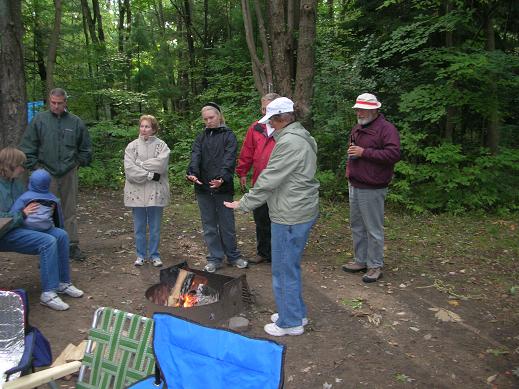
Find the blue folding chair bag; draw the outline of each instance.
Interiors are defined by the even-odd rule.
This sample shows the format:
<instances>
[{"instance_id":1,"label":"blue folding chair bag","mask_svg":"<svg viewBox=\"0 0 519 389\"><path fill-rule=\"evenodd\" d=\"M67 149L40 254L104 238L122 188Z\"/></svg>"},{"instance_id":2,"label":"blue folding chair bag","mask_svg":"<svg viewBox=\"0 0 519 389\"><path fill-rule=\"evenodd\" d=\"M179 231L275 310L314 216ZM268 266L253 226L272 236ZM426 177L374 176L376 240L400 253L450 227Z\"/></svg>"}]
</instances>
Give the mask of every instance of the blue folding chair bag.
<instances>
[{"instance_id":1,"label":"blue folding chair bag","mask_svg":"<svg viewBox=\"0 0 519 389\"><path fill-rule=\"evenodd\" d=\"M15 289L14 292L21 296L23 300L24 305L25 309L25 319L26 333L27 335L31 334L34 338L34 345L32 351L32 366L37 367L41 367L48 366L52 364L52 353L50 344L46 337L43 335L39 329L30 325L28 320L29 314L29 303L27 293L24 289Z\"/></svg>"},{"instance_id":2,"label":"blue folding chair bag","mask_svg":"<svg viewBox=\"0 0 519 389\"><path fill-rule=\"evenodd\" d=\"M153 317L154 321L154 326L153 348L157 363L168 388L173 389L194 389L198 388L211 389L237 388L244 389L278 389L283 387L283 367L285 346L267 339L250 338L229 330L206 327L166 313L155 313ZM148 382L131 386L136 389L151 388L155 379L151 378Z\"/></svg>"}]
</instances>

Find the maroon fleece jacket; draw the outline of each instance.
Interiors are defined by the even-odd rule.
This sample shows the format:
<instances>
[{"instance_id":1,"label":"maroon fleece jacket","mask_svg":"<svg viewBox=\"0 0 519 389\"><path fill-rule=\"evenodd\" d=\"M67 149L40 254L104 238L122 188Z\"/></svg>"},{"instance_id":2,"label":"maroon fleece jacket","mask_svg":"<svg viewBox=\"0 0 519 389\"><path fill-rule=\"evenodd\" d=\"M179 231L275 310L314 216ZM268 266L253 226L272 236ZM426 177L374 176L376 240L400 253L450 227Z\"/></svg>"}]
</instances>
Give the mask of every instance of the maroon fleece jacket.
<instances>
[{"instance_id":1,"label":"maroon fleece jacket","mask_svg":"<svg viewBox=\"0 0 519 389\"><path fill-rule=\"evenodd\" d=\"M393 176L394 166L400 159L400 141L399 134L395 126L384 118L383 114L379 114L375 120L365 126L357 125L353 127L350 138L356 145L364 148L362 157L355 159L348 159L346 170L346 176L353 187L364 189L378 189L387 187Z\"/></svg>"}]
</instances>

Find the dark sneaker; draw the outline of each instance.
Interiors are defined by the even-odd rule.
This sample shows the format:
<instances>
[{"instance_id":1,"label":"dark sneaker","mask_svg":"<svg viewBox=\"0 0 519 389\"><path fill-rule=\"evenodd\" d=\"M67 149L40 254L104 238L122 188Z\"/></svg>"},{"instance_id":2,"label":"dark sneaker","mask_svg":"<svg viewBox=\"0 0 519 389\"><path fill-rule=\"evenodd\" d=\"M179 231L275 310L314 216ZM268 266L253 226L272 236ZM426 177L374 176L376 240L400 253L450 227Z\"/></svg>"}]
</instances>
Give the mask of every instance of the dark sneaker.
<instances>
[{"instance_id":1,"label":"dark sneaker","mask_svg":"<svg viewBox=\"0 0 519 389\"><path fill-rule=\"evenodd\" d=\"M79 247L80 246L75 245L71 245L70 248L70 258L79 261L83 261L86 259L86 255L82 253L82 252Z\"/></svg>"},{"instance_id":2,"label":"dark sneaker","mask_svg":"<svg viewBox=\"0 0 519 389\"><path fill-rule=\"evenodd\" d=\"M380 267L376 268L372 268L368 269L367 273L362 277L363 282L368 283L376 282L378 279L382 278L383 275Z\"/></svg>"},{"instance_id":3,"label":"dark sneaker","mask_svg":"<svg viewBox=\"0 0 519 389\"><path fill-rule=\"evenodd\" d=\"M365 263L361 263L354 261L353 261L343 265L342 266L342 270L346 272L355 273L368 270L367 269L367 267Z\"/></svg>"},{"instance_id":4,"label":"dark sneaker","mask_svg":"<svg viewBox=\"0 0 519 389\"><path fill-rule=\"evenodd\" d=\"M248 262L252 264L258 264L260 263L269 261L268 259L258 254L254 257L249 259Z\"/></svg>"}]
</instances>

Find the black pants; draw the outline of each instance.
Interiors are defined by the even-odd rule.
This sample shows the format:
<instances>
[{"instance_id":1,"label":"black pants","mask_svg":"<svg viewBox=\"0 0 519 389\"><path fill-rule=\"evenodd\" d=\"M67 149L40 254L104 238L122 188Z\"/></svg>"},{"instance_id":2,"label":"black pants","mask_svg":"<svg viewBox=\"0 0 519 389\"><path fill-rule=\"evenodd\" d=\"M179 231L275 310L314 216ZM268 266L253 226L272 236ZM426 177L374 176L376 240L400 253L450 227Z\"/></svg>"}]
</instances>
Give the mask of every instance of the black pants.
<instances>
[{"instance_id":1,"label":"black pants","mask_svg":"<svg viewBox=\"0 0 519 389\"><path fill-rule=\"evenodd\" d=\"M253 212L256 228L257 254L265 258L270 261L271 259L271 221L269 215L269 210L266 203L260 207L253 210Z\"/></svg>"}]
</instances>

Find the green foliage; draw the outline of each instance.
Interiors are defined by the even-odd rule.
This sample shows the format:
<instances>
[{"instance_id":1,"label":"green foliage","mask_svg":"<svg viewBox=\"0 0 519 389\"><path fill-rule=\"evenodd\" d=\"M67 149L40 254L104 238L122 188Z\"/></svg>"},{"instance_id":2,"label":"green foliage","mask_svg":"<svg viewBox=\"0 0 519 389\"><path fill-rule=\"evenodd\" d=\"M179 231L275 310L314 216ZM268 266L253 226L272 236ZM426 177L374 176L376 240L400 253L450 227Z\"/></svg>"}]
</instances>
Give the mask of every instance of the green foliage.
<instances>
[{"instance_id":1,"label":"green foliage","mask_svg":"<svg viewBox=\"0 0 519 389\"><path fill-rule=\"evenodd\" d=\"M347 197L348 187L347 182L344 176L344 170L341 174L337 174L333 171L329 170L317 171L316 177L320 183L319 191L321 196L327 199L334 200L341 200Z\"/></svg>"},{"instance_id":2,"label":"green foliage","mask_svg":"<svg viewBox=\"0 0 519 389\"><path fill-rule=\"evenodd\" d=\"M494 210L500 213L519 210L519 194L517 190L519 183L519 151L507 149L495 156L489 154L483 149L473 155L463 155L460 145L442 144L438 146L425 147L421 150L404 148L404 152L415 152L414 158L417 162L413 164L405 161L398 163L395 170L397 178L393 184L390 194L390 200L402 204L411 210L419 212L430 211L448 211L455 214L470 211Z\"/></svg>"},{"instance_id":3,"label":"green foliage","mask_svg":"<svg viewBox=\"0 0 519 389\"><path fill-rule=\"evenodd\" d=\"M115 189L122 188L124 181L124 169L123 165L124 151L128 143L132 140L136 138L138 132L136 126L130 128L107 121L99 123L89 129L92 140L94 152L94 159L91 166L79 169L79 178L82 185L90 187L107 187Z\"/></svg>"}]
</instances>

